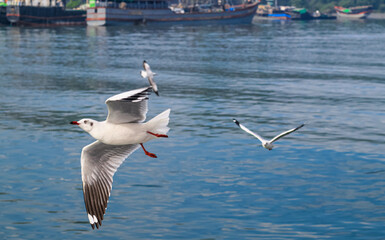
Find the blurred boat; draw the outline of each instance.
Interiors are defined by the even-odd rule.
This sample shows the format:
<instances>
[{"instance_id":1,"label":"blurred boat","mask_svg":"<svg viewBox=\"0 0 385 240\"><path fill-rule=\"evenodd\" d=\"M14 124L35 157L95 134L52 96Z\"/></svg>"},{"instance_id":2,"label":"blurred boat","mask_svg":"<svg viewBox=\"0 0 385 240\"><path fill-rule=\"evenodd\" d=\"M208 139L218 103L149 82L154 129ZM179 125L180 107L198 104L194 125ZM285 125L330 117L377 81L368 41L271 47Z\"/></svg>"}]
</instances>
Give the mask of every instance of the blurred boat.
<instances>
[{"instance_id":1,"label":"blurred boat","mask_svg":"<svg viewBox=\"0 0 385 240\"><path fill-rule=\"evenodd\" d=\"M364 19L368 17L371 14L373 7L369 5L370 6L360 6L348 8L344 8L339 6L335 6L335 9L337 14L337 18L344 19Z\"/></svg>"},{"instance_id":2,"label":"blurred boat","mask_svg":"<svg viewBox=\"0 0 385 240\"><path fill-rule=\"evenodd\" d=\"M314 20L321 19L319 20L332 19L336 19L336 16L334 15L330 15L322 13L318 10L314 11L316 12L313 12L312 16Z\"/></svg>"},{"instance_id":3,"label":"blurred boat","mask_svg":"<svg viewBox=\"0 0 385 240\"><path fill-rule=\"evenodd\" d=\"M47 1L34 2L30 1L16 1L8 2L6 12L6 16L11 25L44 26L72 25L85 25L86 14L86 10L72 10L66 9L55 2Z\"/></svg>"},{"instance_id":4,"label":"blurred boat","mask_svg":"<svg viewBox=\"0 0 385 240\"><path fill-rule=\"evenodd\" d=\"M312 20L313 18L313 16L307 11L308 10L304 8L300 8L288 7L290 8L286 8L285 11L286 14L290 15L292 20Z\"/></svg>"},{"instance_id":5,"label":"blurred boat","mask_svg":"<svg viewBox=\"0 0 385 240\"><path fill-rule=\"evenodd\" d=\"M317 11L311 14L304 8L297 8L290 6L279 6L263 5L259 5L257 10L257 14L256 14L258 18L264 18L274 20L306 20L329 19L336 19L336 16L333 16L321 13L322 12Z\"/></svg>"},{"instance_id":6,"label":"blurred boat","mask_svg":"<svg viewBox=\"0 0 385 240\"><path fill-rule=\"evenodd\" d=\"M259 5L257 10L256 14L258 17L267 18L274 20L287 20L291 19L291 15L286 13L286 12L279 7L278 6L264 5Z\"/></svg>"},{"instance_id":7,"label":"blurred boat","mask_svg":"<svg viewBox=\"0 0 385 240\"><path fill-rule=\"evenodd\" d=\"M90 0L90 6L87 10L87 24L91 26L120 25L146 24L163 23L168 24L172 23L193 24L232 23L251 23L259 3L259 1L241 1L235 5L230 5L229 3L223 4L219 1L214 4L197 4L189 5L180 3L174 6L169 4L169 0L134 0L127 2L113 2L105 0L100 1Z\"/></svg>"},{"instance_id":8,"label":"blurred boat","mask_svg":"<svg viewBox=\"0 0 385 240\"><path fill-rule=\"evenodd\" d=\"M5 24L9 24L9 22L6 17L6 8L7 4L5 0L0 0L0 23L1 25Z\"/></svg>"}]
</instances>

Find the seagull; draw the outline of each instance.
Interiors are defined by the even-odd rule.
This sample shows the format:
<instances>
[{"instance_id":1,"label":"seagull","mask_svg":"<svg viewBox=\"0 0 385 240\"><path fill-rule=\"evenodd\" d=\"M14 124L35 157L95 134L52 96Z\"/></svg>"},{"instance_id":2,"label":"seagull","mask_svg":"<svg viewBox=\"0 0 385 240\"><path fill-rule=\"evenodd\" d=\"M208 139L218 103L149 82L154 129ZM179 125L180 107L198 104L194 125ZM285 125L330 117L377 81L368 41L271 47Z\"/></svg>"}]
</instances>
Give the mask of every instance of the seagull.
<instances>
[{"instance_id":1,"label":"seagull","mask_svg":"<svg viewBox=\"0 0 385 240\"><path fill-rule=\"evenodd\" d=\"M272 150L274 146L273 143L279 139L301 128L305 125L303 124L301 124L301 125L297 127L281 133L270 140L271 141L266 140L257 134L253 132L247 128L243 125L239 123L240 122L235 119L233 119L234 123L236 123L241 129L257 138L258 139L262 142L262 146L267 149L270 150Z\"/></svg>"},{"instance_id":2,"label":"seagull","mask_svg":"<svg viewBox=\"0 0 385 240\"><path fill-rule=\"evenodd\" d=\"M148 110L147 101L152 87L148 87L129 91L115 95L107 99L108 115L105 121L100 122L92 119L82 119L78 121L72 121L71 124L77 125L92 136L96 141L84 147L81 154L81 173L82 177L84 201L89 221L93 229L97 228L101 225L107 206L108 201L112 187L113 177L118 168L126 158L141 146L145 154L154 158L158 157L154 153L150 153L144 148L143 143L156 138L167 138L170 109L168 109L146 122L144 122Z\"/></svg>"},{"instance_id":3,"label":"seagull","mask_svg":"<svg viewBox=\"0 0 385 240\"><path fill-rule=\"evenodd\" d=\"M148 63L147 63L145 59L143 62L143 67L145 71L144 72L142 69L140 73L143 78L147 78L153 90L156 94L158 96L159 96L158 89L156 84L153 78L156 74L157 73L152 72L150 67Z\"/></svg>"}]
</instances>

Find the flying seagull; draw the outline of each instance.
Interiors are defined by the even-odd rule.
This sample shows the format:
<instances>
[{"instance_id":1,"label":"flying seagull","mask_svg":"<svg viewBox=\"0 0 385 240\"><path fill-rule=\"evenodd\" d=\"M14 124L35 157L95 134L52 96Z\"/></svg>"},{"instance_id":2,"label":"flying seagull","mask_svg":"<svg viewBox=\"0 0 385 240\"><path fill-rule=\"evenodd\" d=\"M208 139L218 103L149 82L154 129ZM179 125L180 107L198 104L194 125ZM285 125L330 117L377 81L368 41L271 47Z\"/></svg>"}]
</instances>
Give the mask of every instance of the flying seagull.
<instances>
[{"instance_id":1,"label":"flying seagull","mask_svg":"<svg viewBox=\"0 0 385 240\"><path fill-rule=\"evenodd\" d=\"M100 226L104 216L112 187L113 177L118 168L126 158L141 146L145 154L151 157L156 158L155 154L149 152L144 148L143 143L153 139L163 137L167 138L170 108L144 123L148 109L147 102L152 87L148 87L125 92L108 98L106 102L108 109L108 115L106 120L101 122L91 119L82 119L78 121L72 121L71 124L77 125L92 136L96 141L84 147L81 154L81 172L82 176L84 200L89 221L93 229Z\"/></svg>"},{"instance_id":2,"label":"flying seagull","mask_svg":"<svg viewBox=\"0 0 385 240\"><path fill-rule=\"evenodd\" d=\"M263 147L269 150L272 150L274 146L273 143L279 139L301 128L305 125L303 124L301 124L301 125L297 127L281 133L270 140L266 140L257 134L253 132L247 128L243 125L239 123L240 122L235 119L232 120L243 130L248 133L252 135L261 141Z\"/></svg>"},{"instance_id":3,"label":"flying seagull","mask_svg":"<svg viewBox=\"0 0 385 240\"><path fill-rule=\"evenodd\" d=\"M150 84L150 85L157 96L159 96L158 89L158 88L153 78L156 74L157 73L152 72L150 67L148 63L147 63L145 59L143 62L143 67L145 71L141 70L141 72L140 73L143 78L147 78Z\"/></svg>"}]
</instances>

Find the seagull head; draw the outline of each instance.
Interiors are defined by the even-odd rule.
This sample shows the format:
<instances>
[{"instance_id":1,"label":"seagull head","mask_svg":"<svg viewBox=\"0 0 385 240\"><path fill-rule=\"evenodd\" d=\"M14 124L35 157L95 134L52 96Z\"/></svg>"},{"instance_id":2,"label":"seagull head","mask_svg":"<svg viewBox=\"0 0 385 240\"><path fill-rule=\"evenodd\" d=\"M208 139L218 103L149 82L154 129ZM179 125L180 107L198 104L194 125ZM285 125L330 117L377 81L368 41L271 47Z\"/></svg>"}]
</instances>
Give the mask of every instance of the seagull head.
<instances>
[{"instance_id":1,"label":"seagull head","mask_svg":"<svg viewBox=\"0 0 385 240\"><path fill-rule=\"evenodd\" d=\"M273 144L269 142L265 142L264 144L263 142L263 147L269 150L272 150L274 146Z\"/></svg>"},{"instance_id":2,"label":"seagull head","mask_svg":"<svg viewBox=\"0 0 385 240\"><path fill-rule=\"evenodd\" d=\"M93 129L95 122L94 120L90 119L82 119L78 121L71 121L70 124L75 125L77 125L84 130L84 131L89 132Z\"/></svg>"}]
</instances>

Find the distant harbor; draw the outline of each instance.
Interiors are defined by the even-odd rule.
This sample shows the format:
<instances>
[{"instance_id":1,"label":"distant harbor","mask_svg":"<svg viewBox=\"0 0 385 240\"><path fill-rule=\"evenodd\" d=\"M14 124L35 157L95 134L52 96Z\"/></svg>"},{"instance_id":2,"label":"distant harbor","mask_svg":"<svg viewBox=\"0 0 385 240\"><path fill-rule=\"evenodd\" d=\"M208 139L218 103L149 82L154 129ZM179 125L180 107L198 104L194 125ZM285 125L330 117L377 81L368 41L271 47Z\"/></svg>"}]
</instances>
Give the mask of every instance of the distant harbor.
<instances>
[{"instance_id":1,"label":"distant harbor","mask_svg":"<svg viewBox=\"0 0 385 240\"><path fill-rule=\"evenodd\" d=\"M334 6L334 12L323 13L318 10L314 12L309 11L305 8L298 8L294 6L280 6L277 0L270 0L266 2L269 4L261 4L261 0L236 0L232 1L224 0L211 0L210 3L206 3L190 0L180 0L172 2L165 0L130 0L132 1L118 0L111 1L103 0L90 0L79 8L75 9L66 9L66 0L41 0L35 1L31 0L13 1L0 0L0 25L25 26L58 26L83 25L98 26L119 25L174 24L250 24L254 17L258 19L281 20L309 20L340 19L385 19L385 14L381 13L372 13L372 6L361 6L348 8L344 8L339 6Z\"/></svg>"}]
</instances>

